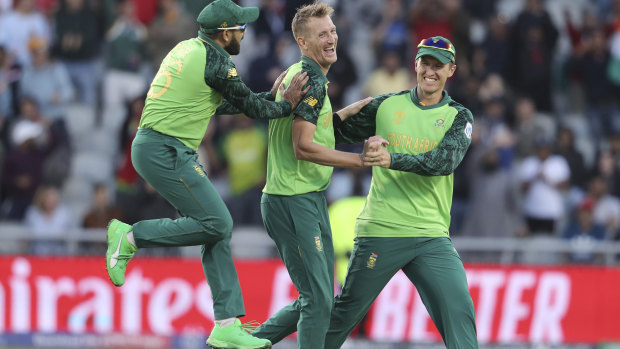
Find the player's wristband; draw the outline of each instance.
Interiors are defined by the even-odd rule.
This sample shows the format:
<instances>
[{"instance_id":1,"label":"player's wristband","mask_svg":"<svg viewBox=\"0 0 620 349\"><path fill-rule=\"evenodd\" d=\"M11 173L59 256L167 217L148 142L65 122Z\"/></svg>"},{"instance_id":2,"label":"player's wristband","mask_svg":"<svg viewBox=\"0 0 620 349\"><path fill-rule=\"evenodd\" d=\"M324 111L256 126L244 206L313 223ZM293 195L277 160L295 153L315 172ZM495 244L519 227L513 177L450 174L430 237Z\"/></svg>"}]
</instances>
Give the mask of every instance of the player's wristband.
<instances>
[{"instance_id":1,"label":"player's wristband","mask_svg":"<svg viewBox=\"0 0 620 349\"><path fill-rule=\"evenodd\" d=\"M335 129L339 129L341 126L343 122L342 120L337 113L333 113L333 128Z\"/></svg>"}]
</instances>

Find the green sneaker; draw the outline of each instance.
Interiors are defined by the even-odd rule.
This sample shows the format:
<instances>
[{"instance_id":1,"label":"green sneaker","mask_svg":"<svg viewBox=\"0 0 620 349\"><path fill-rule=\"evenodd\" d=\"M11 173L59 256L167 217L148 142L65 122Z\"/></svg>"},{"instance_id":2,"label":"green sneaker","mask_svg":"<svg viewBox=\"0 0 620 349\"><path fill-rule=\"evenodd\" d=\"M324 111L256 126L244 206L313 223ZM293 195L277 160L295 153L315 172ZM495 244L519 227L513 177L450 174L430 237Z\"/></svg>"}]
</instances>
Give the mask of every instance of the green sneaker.
<instances>
[{"instance_id":1,"label":"green sneaker","mask_svg":"<svg viewBox=\"0 0 620 349\"><path fill-rule=\"evenodd\" d=\"M108 223L107 232L107 236L108 246L106 254L106 267L110 279L115 286L122 286L125 281L125 271L127 265L137 250L138 249L134 247L126 240L126 234L132 230L132 226L115 219L113 219Z\"/></svg>"},{"instance_id":2,"label":"green sneaker","mask_svg":"<svg viewBox=\"0 0 620 349\"><path fill-rule=\"evenodd\" d=\"M273 347L271 343L268 339L261 339L253 336L246 331L243 327L240 320L236 319L234 324L222 328L216 324L206 342L206 344L215 349L233 348L240 349L265 349Z\"/></svg>"}]
</instances>

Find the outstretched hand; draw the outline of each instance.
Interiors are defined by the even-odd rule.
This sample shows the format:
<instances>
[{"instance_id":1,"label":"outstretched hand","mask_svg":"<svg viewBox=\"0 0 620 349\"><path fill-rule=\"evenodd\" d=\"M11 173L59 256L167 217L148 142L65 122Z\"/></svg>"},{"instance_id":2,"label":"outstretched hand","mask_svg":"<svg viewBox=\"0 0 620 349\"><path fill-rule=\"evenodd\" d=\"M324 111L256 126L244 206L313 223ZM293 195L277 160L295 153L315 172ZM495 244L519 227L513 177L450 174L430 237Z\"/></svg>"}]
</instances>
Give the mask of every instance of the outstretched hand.
<instances>
[{"instance_id":1,"label":"outstretched hand","mask_svg":"<svg viewBox=\"0 0 620 349\"><path fill-rule=\"evenodd\" d=\"M342 119L342 121L346 120L347 118L356 114L365 106L372 101L373 97L367 97L363 99L355 102L341 109L337 112L338 116Z\"/></svg>"},{"instance_id":2,"label":"outstretched hand","mask_svg":"<svg viewBox=\"0 0 620 349\"><path fill-rule=\"evenodd\" d=\"M279 87L281 93L282 99L287 101L292 104L292 109L294 109L303 97L310 89L310 84L304 90L304 86L308 82L309 78L306 72L297 72L286 89L285 90L283 84L280 84Z\"/></svg>"},{"instance_id":3,"label":"outstretched hand","mask_svg":"<svg viewBox=\"0 0 620 349\"><path fill-rule=\"evenodd\" d=\"M370 138L364 142L364 149L362 154L362 158L363 166L379 166L385 168L389 168L391 164L391 155L385 147L390 143L381 136L376 135Z\"/></svg>"}]
</instances>

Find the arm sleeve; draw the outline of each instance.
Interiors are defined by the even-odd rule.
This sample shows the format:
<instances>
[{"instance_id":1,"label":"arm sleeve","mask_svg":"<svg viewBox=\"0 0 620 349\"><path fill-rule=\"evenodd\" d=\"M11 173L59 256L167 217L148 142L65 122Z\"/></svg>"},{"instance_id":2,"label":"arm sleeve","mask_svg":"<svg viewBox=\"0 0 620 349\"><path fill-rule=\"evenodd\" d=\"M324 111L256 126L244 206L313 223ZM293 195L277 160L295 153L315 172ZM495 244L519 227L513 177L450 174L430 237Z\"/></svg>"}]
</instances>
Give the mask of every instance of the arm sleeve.
<instances>
[{"instance_id":1,"label":"arm sleeve","mask_svg":"<svg viewBox=\"0 0 620 349\"><path fill-rule=\"evenodd\" d=\"M293 112L295 116L300 116L305 120L315 125L317 124L320 113L324 103L327 92L324 85L314 80L310 80L311 88L302 98L302 99Z\"/></svg>"},{"instance_id":2,"label":"arm sleeve","mask_svg":"<svg viewBox=\"0 0 620 349\"><path fill-rule=\"evenodd\" d=\"M339 128L334 128L335 140L337 144L347 143L350 144L359 143L376 134L376 115L379 107L383 101L394 94L387 94L374 97L372 101L361 109L357 114L351 116L344 121Z\"/></svg>"},{"instance_id":3,"label":"arm sleeve","mask_svg":"<svg viewBox=\"0 0 620 349\"><path fill-rule=\"evenodd\" d=\"M216 110L215 115L232 115L239 114L243 113L238 107L232 104L225 98L222 103ZM275 99L270 91L268 92L263 92L254 94L259 98L269 101L274 101Z\"/></svg>"},{"instance_id":4,"label":"arm sleeve","mask_svg":"<svg viewBox=\"0 0 620 349\"><path fill-rule=\"evenodd\" d=\"M274 119L288 116L292 111L291 104L286 101L276 102L267 100L254 93L246 86L238 75L235 66L233 62L220 56L216 57L217 53L212 54L208 54L205 72L205 82L216 90L221 93L224 99L232 106L238 108L237 110L227 109L229 110L222 109L222 114L235 114L230 111L237 111L243 113L249 117L255 119ZM219 68L213 69L209 69L215 64L219 64ZM219 114L220 109L216 110ZM213 62L214 60L218 63Z\"/></svg>"},{"instance_id":5,"label":"arm sleeve","mask_svg":"<svg viewBox=\"0 0 620 349\"><path fill-rule=\"evenodd\" d=\"M473 117L470 111L461 107L451 127L446 133L444 137L437 147L431 151L424 153L415 155L398 153L391 153L392 161L389 169L416 173L425 176L442 176L451 174L461 162L471 142L471 138L473 123Z\"/></svg>"}]
</instances>

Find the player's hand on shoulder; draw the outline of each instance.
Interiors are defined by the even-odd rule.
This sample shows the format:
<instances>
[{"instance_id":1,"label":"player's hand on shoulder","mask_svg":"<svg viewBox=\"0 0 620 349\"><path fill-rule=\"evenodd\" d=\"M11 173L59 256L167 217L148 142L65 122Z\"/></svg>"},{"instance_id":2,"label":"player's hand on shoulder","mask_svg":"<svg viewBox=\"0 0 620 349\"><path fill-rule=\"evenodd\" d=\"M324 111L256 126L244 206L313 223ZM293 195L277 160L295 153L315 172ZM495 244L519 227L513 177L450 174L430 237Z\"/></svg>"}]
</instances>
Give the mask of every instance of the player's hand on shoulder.
<instances>
[{"instance_id":1,"label":"player's hand on shoulder","mask_svg":"<svg viewBox=\"0 0 620 349\"><path fill-rule=\"evenodd\" d=\"M306 72L297 72L286 89L284 87L281 83L280 88L282 99L288 101L292 106L293 110L301 100L305 94L310 90L310 84L305 89L304 86L308 83L309 78Z\"/></svg>"},{"instance_id":2,"label":"player's hand on shoulder","mask_svg":"<svg viewBox=\"0 0 620 349\"><path fill-rule=\"evenodd\" d=\"M337 112L338 115L343 121L347 119L347 118L356 114L365 106L372 101L373 97L367 97L363 99L362 99L351 104L343 108Z\"/></svg>"}]
</instances>

